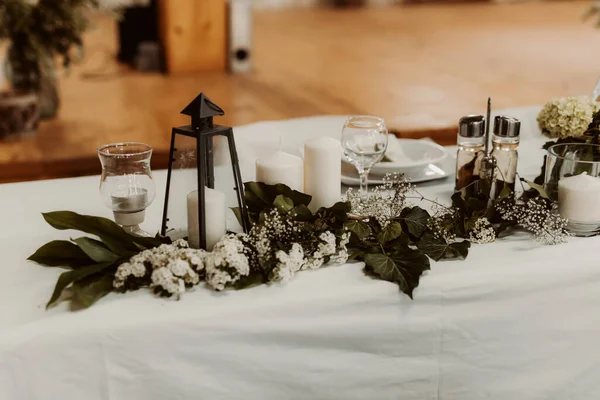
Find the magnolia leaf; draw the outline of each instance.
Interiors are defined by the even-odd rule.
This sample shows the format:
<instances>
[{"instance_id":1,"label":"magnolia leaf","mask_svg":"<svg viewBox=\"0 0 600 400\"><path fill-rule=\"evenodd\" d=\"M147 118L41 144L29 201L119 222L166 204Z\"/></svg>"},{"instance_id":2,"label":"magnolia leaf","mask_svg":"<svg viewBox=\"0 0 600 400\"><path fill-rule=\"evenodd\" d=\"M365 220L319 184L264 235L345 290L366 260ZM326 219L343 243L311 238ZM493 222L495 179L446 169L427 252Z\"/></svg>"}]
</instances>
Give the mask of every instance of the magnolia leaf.
<instances>
[{"instance_id":1,"label":"magnolia leaf","mask_svg":"<svg viewBox=\"0 0 600 400\"><path fill-rule=\"evenodd\" d=\"M121 257L109 250L107 246L103 243L97 240L86 237L80 237L82 238L72 239L87 256L97 263L110 262L115 262Z\"/></svg>"},{"instance_id":2,"label":"magnolia leaf","mask_svg":"<svg viewBox=\"0 0 600 400\"><path fill-rule=\"evenodd\" d=\"M99 278L99 279L94 276L74 283L71 288L71 310L74 311L88 308L101 298L113 291L113 285L114 275L112 271ZM88 280L90 282L83 282Z\"/></svg>"},{"instance_id":3,"label":"magnolia leaf","mask_svg":"<svg viewBox=\"0 0 600 400\"><path fill-rule=\"evenodd\" d=\"M50 266L58 266L68 268L75 268L86 265L94 264L94 261L89 257L75 244L69 241L63 240L56 240L48 243L39 248L35 253L27 259L43 265Z\"/></svg>"},{"instance_id":4,"label":"magnolia leaf","mask_svg":"<svg viewBox=\"0 0 600 400\"><path fill-rule=\"evenodd\" d=\"M365 255L364 260L366 264L366 272L373 274L384 280L398 284L400 290L412 298L413 291L418 286L420 277L423 272L430 269L430 262L426 255L417 250L414 250L407 247L400 247L390 255L382 254L369 254Z\"/></svg>"},{"instance_id":5,"label":"magnolia leaf","mask_svg":"<svg viewBox=\"0 0 600 400\"><path fill-rule=\"evenodd\" d=\"M71 284L85 278L98 273L114 264L107 262L84 267L70 271L65 272L60 275L57 282L53 293L47 305L47 309L54 304L60 298L63 291L66 288Z\"/></svg>"},{"instance_id":6,"label":"magnolia leaf","mask_svg":"<svg viewBox=\"0 0 600 400\"><path fill-rule=\"evenodd\" d=\"M152 248L158 246L169 239L162 239L143 237L129 234L113 221L105 218L82 215L69 211L56 211L58 212L43 213L44 219L53 227L60 230L66 230L71 229L80 231L97 236L104 242L111 251L121 256L126 256L131 254L131 252L139 252L134 243L138 243L145 248Z\"/></svg>"},{"instance_id":7,"label":"magnolia leaf","mask_svg":"<svg viewBox=\"0 0 600 400\"><path fill-rule=\"evenodd\" d=\"M283 195L278 195L275 199L273 203L274 207L275 205L279 211L286 214L291 210L294 208L294 202L289 198Z\"/></svg>"},{"instance_id":8,"label":"magnolia leaf","mask_svg":"<svg viewBox=\"0 0 600 400\"><path fill-rule=\"evenodd\" d=\"M399 237L403 233L402 227L400 223L394 221L388 224L377 236L379 243L383 245L390 241L391 241Z\"/></svg>"},{"instance_id":9,"label":"magnolia leaf","mask_svg":"<svg viewBox=\"0 0 600 400\"><path fill-rule=\"evenodd\" d=\"M470 242L466 240L460 242L456 242L448 244L443 238L435 239L432 233L426 233L417 244L418 249L422 251L437 262L443 259L447 260L454 259L464 259L467 257L470 246Z\"/></svg>"},{"instance_id":10,"label":"magnolia leaf","mask_svg":"<svg viewBox=\"0 0 600 400\"><path fill-rule=\"evenodd\" d=\"M430 218L430 214L422 208L415 206L415 207L403 209L401 213L400 220L403 229L409 234L416 239L420 238L427 229L427 223Z\"/></svg>"},{"instance_id":11,"label":"magnolia leaf","mask_svg":"<svg viewBox=\"0 0 600 400\"><path fill-rule=\"evenodd\" d=\"M543 186L527 180L523 178L520 179L525 182L533 189L537 191L542 198L549 199L549 197L545 190Z\"/></svg>"},{"instance_id":12,"label":"magnolia leaf","mask_svg":"<svg viewBox=\"0 0 600 400\"><path fill-rule=\"evenodd\" d=\"M370 225L362 221L353 220L349 220L343 225L347 230L355 234L357 238L361 240L371 235L371 230Z\"/></svg>"}]
</instances>

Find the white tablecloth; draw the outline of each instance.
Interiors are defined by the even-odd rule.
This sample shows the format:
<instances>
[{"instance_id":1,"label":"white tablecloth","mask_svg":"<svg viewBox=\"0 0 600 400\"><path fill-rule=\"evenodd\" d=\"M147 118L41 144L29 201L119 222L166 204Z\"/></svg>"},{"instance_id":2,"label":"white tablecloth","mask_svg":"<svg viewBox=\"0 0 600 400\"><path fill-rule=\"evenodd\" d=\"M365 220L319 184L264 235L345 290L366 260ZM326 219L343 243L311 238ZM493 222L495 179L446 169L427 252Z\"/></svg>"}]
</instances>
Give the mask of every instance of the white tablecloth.
<instances>
[{"instance_id":1,"label":"white tablecloth","mask_svg":"<svg viewBox=\"0 0 600 400\"><path fill-rule=\"evenodd\" d=\"M40 212L65 209L110 217L97 195L98 177L0 185L0 400L261 399L433 399L462 400L501 399L600 399L600 311L600 267L597 254L600 238L574 239L564 246L539 246L525 233L488 245L474 245L466 261L433 263L431 271L423 277L413 300L400 293L395 285L363 276L361 263L302 273L287 285L271 285L235 292L216 293L200 287L177 301L154 298L146 291L107 296L89 310L70 314L64 305L44 311L60 269L42 267L24 260L39 246L52 239L73 237L74 233L55 231L42 220ZM289 136L300 143L307 135L338 134L342 117L257 124L235 130L246 165L260 142L280 133L287 135L285 146L293 150L298 143L286 143ZM511 113L524 119L520 172L531 177L537 174L543 153L533 123L535 110L515 110ZM165 173L155 173L160 195L148 211L147 230L159 228ZM451 194L453 178L421 188L426 195L446 198ZM245 179L252 179L252 167L244 169Z\"/></svg>"}]
</instances>

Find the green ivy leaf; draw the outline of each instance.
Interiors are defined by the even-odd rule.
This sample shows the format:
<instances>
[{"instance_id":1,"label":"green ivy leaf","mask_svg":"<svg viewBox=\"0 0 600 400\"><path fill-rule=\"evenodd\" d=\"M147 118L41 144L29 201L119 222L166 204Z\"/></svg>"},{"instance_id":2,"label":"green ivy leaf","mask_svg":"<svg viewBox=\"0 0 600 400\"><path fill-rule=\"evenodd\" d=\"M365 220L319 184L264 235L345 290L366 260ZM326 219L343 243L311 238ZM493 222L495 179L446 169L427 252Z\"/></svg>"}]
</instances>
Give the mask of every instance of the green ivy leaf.
<instances>
[{"instance_id":1,"label":"green ivy leaf","mask_svg":"<svg viewBox=\"0 0 600 400\"><path fill-rule=\"evenodd\" d=\"M114 273L111 271L99 278L95 275L74 283L71 288L71 302L70 306L72 311L80 310L88 308L101 298L105 296L113 291L113 287Z\"/></svg>"},{"instance_id":2,"label":"green ivy leaf","mask_svg":"<svg viewBox=\"0 0 600 400\"><path fill-rule=\"evenodd\" d=\"M303 205L308 206L312 200L312 196L308 195L292 189L287 186L283 184L275 184L275 190L277 194L281 194L292 200L294 205Z\"/></svg>"},{"instance_id":3,"label":"green ivy leaf","mask_svg":"<svg viewBox=\"0 0 600 400\"><path fill-rule=\"evenodd\" d=\"M400 220L402 228L410 235L415 239L419 239L427 229L427 223L430 218L430 214L425 210L417 206L403 209L400 216Z\"/></svg>"},{"instance_id":4,"label":"green ivy leaf","mask_svg":"<svg viewBox=\"0 0 600 400\"><path fill-rule=\"evenodd\" d=\"M523 178L520 179L525 182L533 189L537 191L542 198L549 199L549 197L545 190L543 186L527 180Z\"/></svg>"},{"instance_id":5,"label":"green ivy leaf","mask_svg":"<svg viewBox=\"0 0 600 400\"><path fill-rule=\"evenodd\" d=\"M69 241L63 240L56 240L48 243L39 248L35 253L27 259L43 265L50 266L57 266L74 269L86 265L94 264L94 261L89 257L75 244Z\"/></svg>"},{"instance_id":6,"label":"green ivy leaf","mask_svg":"<svg viewBox=\"0 0 600 400\"><path fill-rule=\"evenodd\" d=\"M296 206L289 212L293 214L294 214L294 219L298 221L311 221L314 217L312 213L305 204L301 204Z\"/></svg>"},{"instance_id":7,"label":"green ivy leaf","mask_svg":"<svg viewBox=\"0 0 600 400\"><path fill-rule=\"evenodd\" d=\"M467 257L470 246L470 242L466 240L462 241L463 242L446 243L444 239L435 239L431 233L426 233L417 244L418 249L422 251L437 262L443 259L447 260L454 259L464 259Z\"/></svg>"},{"instance_id":8,"label":"green ivy leaf","mask_svg":"<svg viewBox=\"0 0 600 400\"><path fill-rule=\"evenodd\" d=\"M498 196L496 199L496 201L500 201L508 198L512 196L514 192L512 191L506 182L505 181L503 187Z\"/></svg>"},{"instance_id":9,"label":"green ivy leaf","mask_svg":"<svg viewBox=\"0 0 600 400\"><path fill-rule=\"evenodd\" d=\"M294 208L294 202L289 198L283 195L278 195L273 202L273 205L281 212L286 214L291 210Z\"/></svg>"},{"instance_id":10,"label":"green ivy leaf","mask_svg":"<svg viewBox=\"0 0 600 400\"><path fill-rule=\"evenodd\" d=\"M398 284L400 290L412 298L413 291L418 286L420 278L423 272L430 269L429 258L419 251L405 247L399 248L390 255L382 254L366 254L364 258L366 265L366 272L373 274L384 280Z\"/></svg>"},{"instance_id":11,"label":"green ivy leaf","mask_svg":"<svg viewBox=\"0 0 600 400\"><path fill-rule=\"evenodd\" d=\"M110 251L108 247L103 243L97 240L86 237L80 237L82 238L72 239L87 256L97 263L111 262L110 263L117 261L121 257L111 251Z\"/></svg>"},{"instance_id":12,"label":"green ivy leaf","mask_svg":"<svg viewBox=\"0 0 600 400\"><path fill-rule=\"evenodd\" d=\"M361 240L371 235L371 230L370 225L362 221L354 220L348 220L343 226L358 237L357 238Z\"/></svg>"},{"instance_id":13,"label":"green ivy leaf","mask_svg":"<svg viewBox=\"0 0 600 400\"><path fill-rule=\"evenodd\" d=\"M402 227L400 223L394 221L388 224L377 236L379 243L383 245L399 237L403 233Z\"/></svg>"},{"instance_id":14,"label":"green ivy leaf","mask_svg":"<svg viewBox=\"0 0 600 400\"><path fill-rule=\"evenodd\" d=\"M93 275L101 272L112 265L112 263L107 262L80 268L76 270L68 271L61 274L58 279L53 293L47 305L47 309L56 303L59 299L65 288L66 288L73 283Z\"/></svg>"}]
</instances>

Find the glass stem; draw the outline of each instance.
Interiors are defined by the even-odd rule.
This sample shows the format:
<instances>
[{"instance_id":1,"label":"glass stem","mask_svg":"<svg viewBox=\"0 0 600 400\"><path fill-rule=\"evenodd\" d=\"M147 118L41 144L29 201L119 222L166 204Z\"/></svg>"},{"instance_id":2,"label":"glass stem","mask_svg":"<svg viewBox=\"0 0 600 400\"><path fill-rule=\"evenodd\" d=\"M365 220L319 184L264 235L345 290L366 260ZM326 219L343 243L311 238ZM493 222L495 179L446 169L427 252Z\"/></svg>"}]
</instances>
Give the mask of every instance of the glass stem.
<instances>
[{"instance_id":1,"label":"glass stem","mask_svg":"<svg viewBox=\"0 0 600 400\"><path fill-rule=\"evenodd\" d=\"M360 190L361 192L366 194L368 191L368 175L370 171L370 169L362 169L357 172L359 172L360 180Z\"/></svg>"}]
</instances>

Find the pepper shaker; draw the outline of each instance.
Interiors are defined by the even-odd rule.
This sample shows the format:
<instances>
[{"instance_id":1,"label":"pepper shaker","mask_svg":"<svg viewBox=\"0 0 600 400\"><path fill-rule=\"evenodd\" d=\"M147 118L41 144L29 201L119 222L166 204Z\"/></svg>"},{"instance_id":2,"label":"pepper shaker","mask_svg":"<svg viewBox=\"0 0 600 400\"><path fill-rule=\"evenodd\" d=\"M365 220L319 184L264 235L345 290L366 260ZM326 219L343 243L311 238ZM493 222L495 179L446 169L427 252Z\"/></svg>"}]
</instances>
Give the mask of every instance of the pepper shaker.
<instances>
[{"instance_id":1,"label":"pepper shaker","mask_svg":"<svg viewBox=\"0 0 600 400\"><path fill-rule=\"evenodd\" d=\"M459 122L457 142L458 146L456 168L456 178L455 191L461 191L465 192L474 190L473 183L479 180L479 172L481 159L485 143L485 117L481 115L469 115L461 118Z\"/></svg>"},{"instance_id":2,"label":"pepper shaker","mask_svg":"<svg viewBox=\"0 0 600 400\"><path fill-rule=\"evenodd\" d=\"M496 116L494 123L493 137L492 141L493 145L492 155L497 159L497 167L495 173L495 177L497 181L497 193L500 192L505 184L514 192L518 159L518 154L517 150L520 140L520 122L518 119L506 116Z\"/></svg>"}]
</instances>

